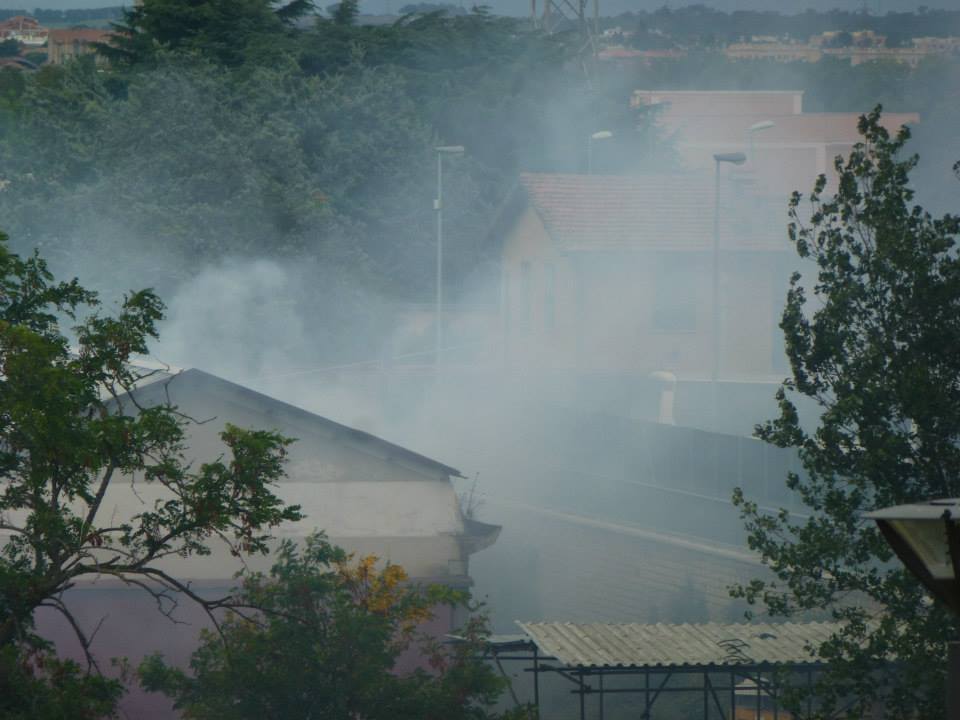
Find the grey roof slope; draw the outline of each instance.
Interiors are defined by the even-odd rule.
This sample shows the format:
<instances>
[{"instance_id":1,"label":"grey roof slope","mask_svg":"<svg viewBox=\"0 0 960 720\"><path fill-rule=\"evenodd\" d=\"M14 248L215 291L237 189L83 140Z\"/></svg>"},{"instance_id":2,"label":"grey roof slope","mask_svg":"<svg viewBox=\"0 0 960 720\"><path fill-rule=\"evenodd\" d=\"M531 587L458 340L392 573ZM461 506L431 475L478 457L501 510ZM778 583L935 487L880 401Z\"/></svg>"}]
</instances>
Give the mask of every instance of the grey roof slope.
<instances>
[{"instance_id":1,"label":"grey roof slope","mask_svg":"<svg viewBox=\"0 0 960 720\"><path fill-rule=\"evenodd\" d=\"M841 626L836 623L729 624L708 623L679 625L628 623L624 624L543 622L517 623L536 645L541 654L555 658L568 667L599 668L603 667L730 666L779 664L809 664L819 662L813 650L832 636Z\"/></svg>"},{"instance_id":2,"label":"grey roof slope","mask_svg":"<svg viewBox=\"0 0 960 720\"><path fill-rule=\"evenodd\" d=\"M358 449L380 457L396 458L422 465L454 477L464 477L457 469L363 431L358 430L206 372L196 369L188 369L172 375L165 381L155 381L146 386L137 389L136 394L140 402L148 401L152 397L157 402L164 402L168 390L188 393L207 392L229 397L232 402L259 409L265 414L273 416L281 412L296 420L312 427L326 435Z\"/></svg>"}]
</instances>

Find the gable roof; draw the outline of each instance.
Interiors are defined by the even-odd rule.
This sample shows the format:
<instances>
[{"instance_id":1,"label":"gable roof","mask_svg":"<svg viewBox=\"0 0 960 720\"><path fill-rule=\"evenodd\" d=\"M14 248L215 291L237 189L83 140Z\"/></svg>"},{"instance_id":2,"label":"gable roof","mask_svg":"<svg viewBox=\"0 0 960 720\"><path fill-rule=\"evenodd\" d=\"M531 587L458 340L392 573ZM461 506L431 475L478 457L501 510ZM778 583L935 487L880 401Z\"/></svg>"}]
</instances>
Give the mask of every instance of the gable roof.
<instances>
[{"instance_id":1,"label":"gable roof","mask_svg":"<svg viewBox=\"0 0 960 720\"><path fill-rule=\"evenodd\" d=\"M198 369L188 369L178 373L154 378L150 384L136 390L137 401L146 405L152 402L164 402L169 398L177 405L177 396L193 398L205 394L260 413L274 420L286 419L315 433L368 455L387 460L401 460L452 477L463 477L459 470L363 431L355 429Z\"/></svg>"},{"instance_id":2,"label":"gable roof","mask_svg":"<svg viewBox=\"0 0 960 720\"><path fill-rule=\"evenodd\" d=\"M710 174L660 174L621 176L525 173L521 175L520 184L551 238L566 250L630 248L701 250L712 245L713 217L716 187ZM720 243L722 247L744 249L784 249L786 203L745 196L732 201L725 197L720 218ZM730 196L731 180L722 178L720 191Z\"/></svg>"}]
</instances>

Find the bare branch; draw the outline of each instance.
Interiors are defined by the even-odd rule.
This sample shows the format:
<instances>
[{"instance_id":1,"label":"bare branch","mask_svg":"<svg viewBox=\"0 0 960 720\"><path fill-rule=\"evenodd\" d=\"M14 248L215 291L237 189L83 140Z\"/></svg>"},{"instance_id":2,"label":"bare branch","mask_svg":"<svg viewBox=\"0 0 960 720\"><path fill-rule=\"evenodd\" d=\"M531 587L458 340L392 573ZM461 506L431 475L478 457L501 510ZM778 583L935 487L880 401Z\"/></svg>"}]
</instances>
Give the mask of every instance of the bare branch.
<instances>
[{"instance_id":1,"label":"bare branch","mask_svg":"<svg viewBox=\"0 0 960 720\"><path fill-rule=\"evenodd\" d=\"M50 597L40 603L40 607L49 607L55 609L68 621L75 633L83 651L89 672L91 670L95 670L98 674L102 674L96 659L90 650L91 644L106 617L101 618L91 635L87 636L82 629L74 616L59 597Z\"/></svg>"}]
</instances>

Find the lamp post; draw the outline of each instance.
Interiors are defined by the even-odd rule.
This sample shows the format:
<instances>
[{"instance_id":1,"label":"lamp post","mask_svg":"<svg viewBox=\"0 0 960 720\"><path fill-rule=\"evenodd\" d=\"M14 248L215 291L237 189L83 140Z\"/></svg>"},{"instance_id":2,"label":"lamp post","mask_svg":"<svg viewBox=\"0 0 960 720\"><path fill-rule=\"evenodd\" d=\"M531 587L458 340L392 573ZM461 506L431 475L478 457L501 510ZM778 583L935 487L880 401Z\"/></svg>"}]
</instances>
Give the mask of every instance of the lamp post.
<instances>
[{"instance_id":1,"label":"lamp post","mask_svg":"<svg viewBox=\"0 0 960 720\"><path fill-rule=\"evenodd\" d=\"M762 121L750 126L747 130L748 158L752 164L754 160L754 134L775 127L776 124L772 121Z\"/></svg>"},{"instance_id":2,"label":"lamp post","mask_svg":"<svg viewBox=\"0 0 960 720\"><path fill-rule=\"evenodd\" d=\"M437 193L434 203L434 210L436 214L436 232L437 236L436 249L436 287L435 310L435 364L438 369L441 364L441 358L443 338L442 327L443 293L443 157L450 155L462 155L466 149L462 146L439 146L434 148L437 156Z\"/></svg>"},{"instance_id":3,"label":"lamp post","mask_svg":"<svg viewBox=\"0 0 960 720\"><path fill-rule=\"evenodd\" d=\"M613 132L606 130L595 132L588 137L587 146L587 174L592 175L593 155L592 145L594 141L609 139L613 137Z\"/></svg>"},{"instance_id":4,"label":"lamp post","mask_svg":"<svg viewBox=\"0 0 960 720\"><path fill-rule=\"evenodd\" d=\"M875 520L883 536L910 572L915 575L932 595L944 603L955 615L960 616L960 524L960 498L952 498L886 508L865 514L866 518ZM960 642L950 641L948 645L948 664L946 710L947 720L960 720Z\"/></svg>"},{"instance_id":5,"label":"lamp post","mask_svg":"<svg viewBox=\"0 0 960 720\"><path fill-rule=\"evenodd\" d=\"M719 295L720 255L719 251L720 239L719 220L720 198L720 167L723 162L739 166L746 162L746 157L743 152L728 153L714 154L715 166L715 190L713 224L712 270L712 357L711 378L714 421L719 418L718 388L718 382L720 358L720 320Z\"/></svg>"}]
</instances>

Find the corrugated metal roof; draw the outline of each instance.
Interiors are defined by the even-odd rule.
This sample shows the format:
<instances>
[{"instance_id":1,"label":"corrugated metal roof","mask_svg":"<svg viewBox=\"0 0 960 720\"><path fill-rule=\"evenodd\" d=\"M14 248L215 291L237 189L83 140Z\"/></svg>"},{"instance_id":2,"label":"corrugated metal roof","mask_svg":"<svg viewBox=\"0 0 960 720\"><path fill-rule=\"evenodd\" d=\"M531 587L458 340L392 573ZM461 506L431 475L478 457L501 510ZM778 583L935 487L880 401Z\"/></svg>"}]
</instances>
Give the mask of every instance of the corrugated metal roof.
<instances>
[{"instance_id":1,"label":"corrugated metal roof","mask_svg":"<svg viewBox=\"0 0 960 720\"><path fill-rule=\"evenodd\" d=\"M518 624L537 646L540 653L555 658L568 667L738 666L760 664L804 664L818 661L812 650L831 637L840 627L838 623L724 624L630 624L541 622Z\"/></svg>"}]
</instances>

